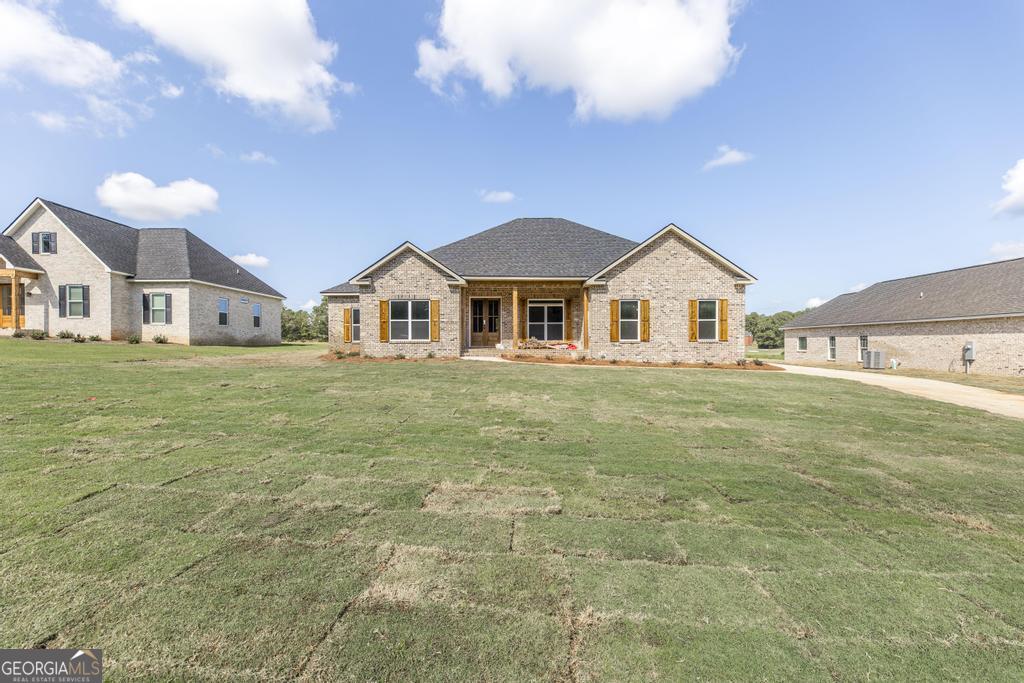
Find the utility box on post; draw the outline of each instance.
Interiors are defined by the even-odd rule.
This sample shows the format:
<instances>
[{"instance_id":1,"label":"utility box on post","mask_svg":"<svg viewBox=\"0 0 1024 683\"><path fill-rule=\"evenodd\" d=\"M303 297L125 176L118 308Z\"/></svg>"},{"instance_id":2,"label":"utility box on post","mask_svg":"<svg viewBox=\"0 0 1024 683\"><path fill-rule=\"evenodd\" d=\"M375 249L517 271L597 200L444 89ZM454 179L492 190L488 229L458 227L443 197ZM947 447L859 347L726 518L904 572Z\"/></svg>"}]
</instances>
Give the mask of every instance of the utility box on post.
<instances>
[{"instance_id":1,"label":"utility box on post","mask_svg":"<svg viewBox=\"0 0 1024 683\"><path fill-rule=\"evenodd\" d=\"M965 343L963 350L963 360L969 363L975 361L975 344L972 340Z\"/></svg>"}]
</instances>

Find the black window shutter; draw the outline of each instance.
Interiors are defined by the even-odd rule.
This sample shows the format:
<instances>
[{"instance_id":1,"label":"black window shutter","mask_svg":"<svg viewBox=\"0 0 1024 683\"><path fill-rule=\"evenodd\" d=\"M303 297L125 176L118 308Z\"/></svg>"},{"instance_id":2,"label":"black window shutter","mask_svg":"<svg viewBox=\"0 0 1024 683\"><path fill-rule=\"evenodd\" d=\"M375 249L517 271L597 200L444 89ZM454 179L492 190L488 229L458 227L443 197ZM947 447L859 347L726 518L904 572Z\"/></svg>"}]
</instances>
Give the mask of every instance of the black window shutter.
<instances>
[{"instance_id":1,"label":"black window shutter","mask_svg":"<svg viewBox=\"0 0 1024 683\"><path fill-rule=\"evenodd\" d=\"M90 287L87 285L82 286L83 308L83 318L90 318Z\"/></svg>"},{"instance_id":2,"label":"black window shutter","mask_svg":"<svg viewBox=\"0 0 1024 683\"><path fill-rule=\"evenodd\" d=\"M57 234L57 232L50 233L50 254L57 254Z\"/></svg>"},{"instance_id":3,"label":"black window shutter","mask_svg":"<svg viewBox=\"0 0 1024 683\"><path fill-rule=\"evenodd\" d=\"M142 320L143 324L150 324L150 299L148 294L143 293L142 298L142 303L143 315Z\"/></svg>"},{"instance_id":4,"label":"black window shutter","mask_svg":"<svg viewBox=\"0 0 1024 683\"><path fill-rule=\"evenodd\" d=\"M172 295L169 293L165 293L165 320L166 324L172 324Z\"/></svg>"},{"instance_id":5,"label":"black window shutter","mask_svg":"<svg viewBox=\"0 0 1024 683\"><path fill-rule=\"evenodd\" d=\"M59 285L59 317L63 318L67 316L67 289L66 285Z\"/></svg>"},{"instance_id":6,"label":"black window shutter","mask_svg":"<svg viewBox=\"0 0 1024 683\"><path fill-rule=\"evenodd\" d=\"M31 250L33 254L38 254L40 247L40 233L36 232L31 234Z\"/></svg>"}]
</instances>

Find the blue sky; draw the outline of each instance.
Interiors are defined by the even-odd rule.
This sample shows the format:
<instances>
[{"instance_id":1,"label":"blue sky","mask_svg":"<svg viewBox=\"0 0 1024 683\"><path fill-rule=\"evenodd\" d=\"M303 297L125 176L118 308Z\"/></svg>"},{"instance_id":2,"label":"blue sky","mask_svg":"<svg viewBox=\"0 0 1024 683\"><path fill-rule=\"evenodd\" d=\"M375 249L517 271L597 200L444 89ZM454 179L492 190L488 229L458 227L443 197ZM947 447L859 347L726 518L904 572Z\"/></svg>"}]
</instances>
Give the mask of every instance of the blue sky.
<instances>
[{"instance_id":1,"label":"blue sky","mask_svg":"<svg viewBox=\"0 0 1024 683\"><path fill-rule=\"evenodd\" d=\"M614 0L557 3L523 0L513 14L493 0L313 2L287 2L275 10L249 8L244 17L195 0L116 0L56 2L0 0L0 138L5 152L0 174L0 208L11 221L36 194L138 226L186 226L229 255L256 254L249 267L300 306L406 239L428 249L519 216L560 216L638 240L673 221L760 278L747 295L749 311L792 309L883 279L1024 255L1024 2L885 2ZM733 163L704 168L727 145Z\"/></svg>"}]
</instances>

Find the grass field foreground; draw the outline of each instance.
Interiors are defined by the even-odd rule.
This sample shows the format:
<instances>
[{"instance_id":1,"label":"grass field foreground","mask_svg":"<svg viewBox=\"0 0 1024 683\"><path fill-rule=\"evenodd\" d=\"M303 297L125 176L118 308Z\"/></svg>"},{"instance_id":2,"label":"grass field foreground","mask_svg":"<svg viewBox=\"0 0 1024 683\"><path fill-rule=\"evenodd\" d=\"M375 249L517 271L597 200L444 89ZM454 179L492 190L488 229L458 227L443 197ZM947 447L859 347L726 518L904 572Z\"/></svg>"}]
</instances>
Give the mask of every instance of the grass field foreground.
<instances>
[{"instance_id":1,"label":"grass field foreground","mask_svg":"<svg viewBox=\"0 0 1024 683\"><path fill-rule=\"evenodd\" d=\"M1021 679L1024 668L1024 423L853 383L765 372L566 367L441 361L368 363L320 360L318 347L256 351L0 340L0 380L6 386L0 447L0 646L102 647L110 678L214 680L734 680Z\"/></svg>"}]
</instances>

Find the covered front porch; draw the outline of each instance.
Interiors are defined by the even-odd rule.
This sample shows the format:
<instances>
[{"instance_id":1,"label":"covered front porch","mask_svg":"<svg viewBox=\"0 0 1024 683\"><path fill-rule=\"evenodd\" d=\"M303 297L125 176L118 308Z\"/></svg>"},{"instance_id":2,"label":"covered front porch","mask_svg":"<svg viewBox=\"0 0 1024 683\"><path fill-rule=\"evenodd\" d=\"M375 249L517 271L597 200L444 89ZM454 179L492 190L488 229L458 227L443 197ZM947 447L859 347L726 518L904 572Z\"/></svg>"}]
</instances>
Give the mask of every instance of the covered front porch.
<instances>
[{"instance_id":1,"label":"covered front porch","mask_svg":"<svg viewBox=\"0 0 1024 683\"><path fill-rule=\"evenodd\" d=\"M38 273L22 271L10 268L8 269L0 269L0 330L16 330L25 328L26 292L26 285L25 280L34 280L38 278Z\"/></svg>"},{"instance_id":2,"label":"covered front porch","mask_svg":"<svg viewBox=\"0 0 1024 683\"><path fill-rule=\"evenodd\" d=\"M589 348L588 314L589 296L582 280L470 280L462 292L462 351L482 349L516 350L553 348L562 345L573 345L584 351Z\"/></svg>"}]
</instances>

